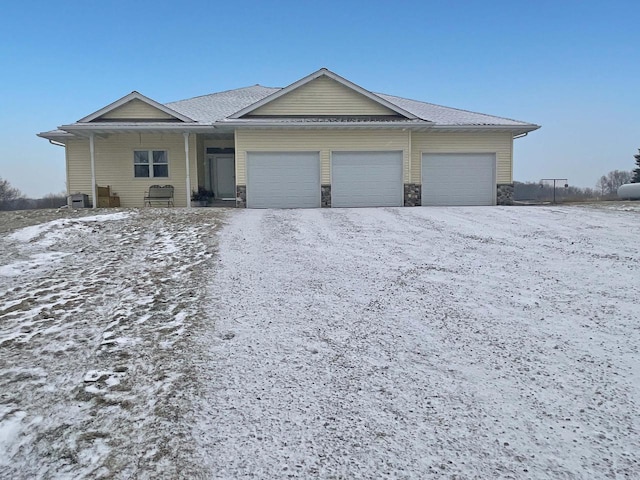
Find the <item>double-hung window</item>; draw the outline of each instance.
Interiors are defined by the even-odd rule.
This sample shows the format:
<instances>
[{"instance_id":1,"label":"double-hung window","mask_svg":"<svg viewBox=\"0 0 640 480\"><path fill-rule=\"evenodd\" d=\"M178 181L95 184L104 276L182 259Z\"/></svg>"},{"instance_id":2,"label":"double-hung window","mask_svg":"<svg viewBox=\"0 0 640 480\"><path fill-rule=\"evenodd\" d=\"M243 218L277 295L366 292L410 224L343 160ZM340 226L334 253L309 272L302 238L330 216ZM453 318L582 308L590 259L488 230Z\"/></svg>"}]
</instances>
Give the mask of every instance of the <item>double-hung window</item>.
<instances>
[{"instance_id":1,"label":"double-hung window","mask_svg":"<svg viewBox=\"0 0 640 480\"><path fill-rule=\"evenodd\" d=\"M143 178L168 177L168 155L166 150L134 150L134 177Z\"/></svg>"}]
</instances>

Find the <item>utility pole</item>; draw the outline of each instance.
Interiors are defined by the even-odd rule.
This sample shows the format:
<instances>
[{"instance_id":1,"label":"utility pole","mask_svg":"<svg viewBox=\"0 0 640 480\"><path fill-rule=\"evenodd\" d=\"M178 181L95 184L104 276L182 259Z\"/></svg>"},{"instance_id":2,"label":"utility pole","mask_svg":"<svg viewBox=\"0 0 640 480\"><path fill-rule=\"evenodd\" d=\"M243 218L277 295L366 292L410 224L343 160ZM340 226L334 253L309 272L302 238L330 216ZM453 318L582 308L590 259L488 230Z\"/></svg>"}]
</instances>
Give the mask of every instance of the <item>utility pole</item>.
<instances>
[{"instance_id":1,"label":"utility pole","mask_svg":"<svg viewBox=\"0 0 640 480\"><path fill-rule=\"evenodd\" d=\"M547 179L542 179L540 180L541 186L542 188L542 182L545 181L553 181L553 204L556 204L556 182L560 182L564 183L564 188L568 188L568 179L564 178L545 178Z\"/></svg>"}]
</instances>

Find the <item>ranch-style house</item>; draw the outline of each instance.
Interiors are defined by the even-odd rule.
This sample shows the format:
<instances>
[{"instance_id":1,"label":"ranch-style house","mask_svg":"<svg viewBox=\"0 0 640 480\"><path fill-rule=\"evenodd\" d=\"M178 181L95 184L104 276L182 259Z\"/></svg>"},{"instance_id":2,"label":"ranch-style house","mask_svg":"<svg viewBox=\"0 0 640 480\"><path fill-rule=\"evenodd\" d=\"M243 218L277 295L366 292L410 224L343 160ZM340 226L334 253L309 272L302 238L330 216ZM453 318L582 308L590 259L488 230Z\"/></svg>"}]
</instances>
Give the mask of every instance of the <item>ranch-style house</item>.
<instances>
[{"instance_id":1,"label":"ranch-style house","mask_svg":"<svg viewBox=\"0 0 640 480\"><path fill-rule=\"evenodd\" d=\"M123 207L143 207L151 185L173 185L173 205L189 207L192 192L202 189L212 192L214 201L250 208L288 208L511 204L513 191L513 141L540 127L526 122L462 110L370 91L324 68L282 88L271 88L258 85L162 104L135 91L83 118L38 135L65 148L68 195L85 194L93 205L100 189L108 188Z\"/></svg>"}]
</instances>

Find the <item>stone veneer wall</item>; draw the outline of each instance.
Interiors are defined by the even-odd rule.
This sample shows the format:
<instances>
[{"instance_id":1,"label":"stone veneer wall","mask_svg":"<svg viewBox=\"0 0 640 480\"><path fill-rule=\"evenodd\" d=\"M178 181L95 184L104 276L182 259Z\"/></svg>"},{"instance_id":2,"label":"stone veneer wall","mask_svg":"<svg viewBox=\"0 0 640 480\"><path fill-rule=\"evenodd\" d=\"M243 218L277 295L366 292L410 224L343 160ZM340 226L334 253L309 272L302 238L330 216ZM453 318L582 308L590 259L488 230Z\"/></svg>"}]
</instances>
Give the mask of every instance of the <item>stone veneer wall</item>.
<instances>
[{"instance_id":1,"label":"stone veneer wall","mask_svg":"<svg viewBox=\"0 0 640 480\"><path fill-rule=\"evenodd\" d=\"M497 184L497 205L513 205L514 184Z\"/></svg>"},{"instance_id":2,"label":"stone veneer wall","mask_svg":"<svg viewBox=\"0 0 640 480\"><path fill-rule=\"evenodd\" d=\"M324 208L330 208L331 206L331 185L322 185L321 188L321 207Z\"/></svg>"},{"instance_id":3,"label":"stone veneer wall","mask_svg":"<svg viewBox=\"0 0 640 480\"><path fill-rule=\"evenodd\" d=\"M417 184L404 184L404 207L421 206L421 185ZM513 198L514 188L513 184L497 184L497 205L513 205ZM331 208L331 185L321 185L321 207L326 208ZM238 185L236 188L236 207L241 208L246 208L246 186Z\"/></svg>"},{"instance_id":4,"label":"stone veneer wall","mask_svg":"<svg viewBox=\"0 0 640 480\"><path fill-rule=\"evenodd\" d=\"M246 208L246 186L242 185L237 185L236 188L236 207L239 208Z\"/></svg>"},{"instance_id":5,"label":"stone veneer wall","mask_svg":"<svg viewBox=\"0 0 640 480\"><path fill-rule=\"evenodd\" d=\"M417 206L421 205L421 184L404 184L404 206L408 207Z\"/></svg>"}]
</instances>

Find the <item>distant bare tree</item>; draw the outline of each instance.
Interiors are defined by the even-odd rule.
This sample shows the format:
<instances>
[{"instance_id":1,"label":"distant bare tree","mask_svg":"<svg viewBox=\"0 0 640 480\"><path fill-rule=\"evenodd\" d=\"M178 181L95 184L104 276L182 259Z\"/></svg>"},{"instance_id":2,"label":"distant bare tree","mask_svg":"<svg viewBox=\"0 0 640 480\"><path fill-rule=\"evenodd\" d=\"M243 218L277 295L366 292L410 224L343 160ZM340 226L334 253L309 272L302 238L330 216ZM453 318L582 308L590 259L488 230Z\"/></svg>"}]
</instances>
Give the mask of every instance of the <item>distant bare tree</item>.
<instances>
[{"instance_id":1,"label":"distant bare tree","mask_svg":"<svg viewBox=\"0 0 640 480\"><path fill-rule=\"evenodd\" d=\"M607 177L602 175L596 184L596 189L598 189L602 197L609 194Z\"/></svg>"},{"instance_id":2,"label":"distant bare tree","mask_svg":"<svg viewBox=\"0 0 640 480\"><path fill-rule=\"evenodd\" d=\"M24 196L21 191L11 185L8 181L3 179L0 176L0 210L9 210L14 208L15 204L25 197Z\"/></svg>"},{"instance_id":3,"label":"distant bare tree","mask_svg":"<svg viewBox=\"0 0 640 480\"><path fill-rule=\"evenodd\" d=\"M631 183L640 183L640 149L638 149L639 153L636 155L634 155L635 161L637 166L638 167L633 170L633 176L631 180Z\"/></svg>"},{"instance_id":4,"label":"distant bare tree","mask_svg":"<svg viewBox=\"0 0 640 480\"><path fill-rule=\"evenodd\" d=\"M632 172L617 170L613 170L599 179L596 185L597 189L599 189L603 197L612 196L616 195L618 187L624 184L631 182Z\"/></svg>"},{"instance_id":5,"label":"distant bare tree","mask_svg":"<svg viewBox=\"0 0 640 480\"><path fill-rule=\"evenodd\" d=\"M67 197L65 192L55 194L53 193L48 194L41 198L34 200L34 208L42 209L47 208L59 208L67 204Z\"/></svg>"}]
</instances>

